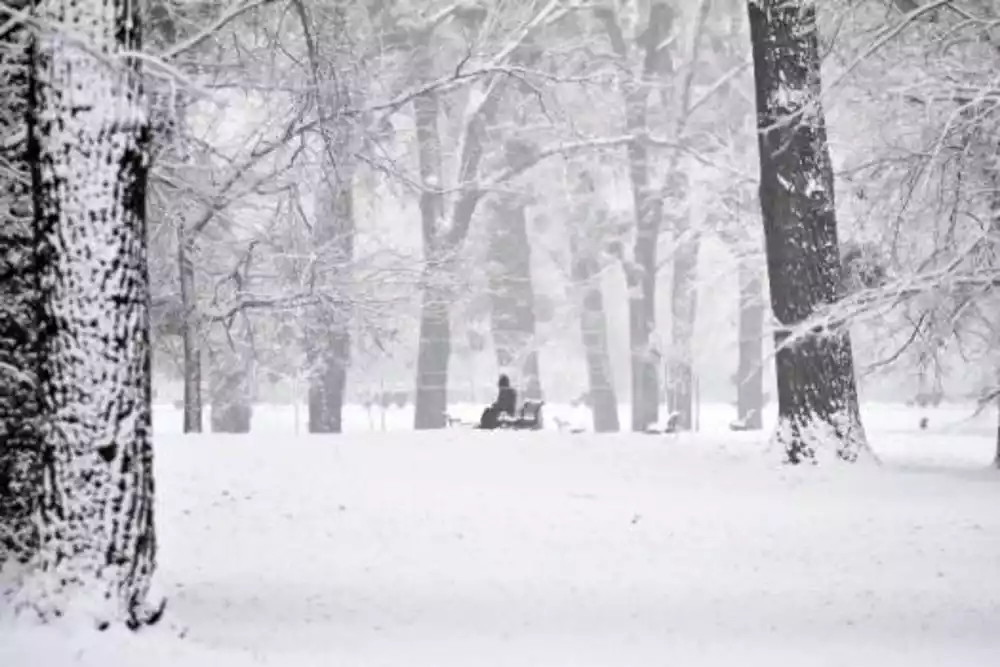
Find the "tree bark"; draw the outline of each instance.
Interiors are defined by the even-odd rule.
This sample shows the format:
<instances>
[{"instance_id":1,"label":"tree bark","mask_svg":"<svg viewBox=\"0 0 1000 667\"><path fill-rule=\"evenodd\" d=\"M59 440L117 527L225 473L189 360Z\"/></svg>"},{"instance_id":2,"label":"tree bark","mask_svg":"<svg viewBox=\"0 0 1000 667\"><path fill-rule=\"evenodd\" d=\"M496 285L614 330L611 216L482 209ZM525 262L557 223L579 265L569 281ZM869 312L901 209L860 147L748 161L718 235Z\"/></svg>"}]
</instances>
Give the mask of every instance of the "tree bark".
<instances>
[{"instance_id":1,"label":"tree bark","mask_svg":"<svg viewBox=\"0 0 1000 667\"><path fill-rule=\"evenodd\" d=\"M5 166L0 183L0 273L0 571L7 562L28 562L38 548L38 531L33 519L40 495L40 436L36 419L38 408L35 392L36 368L38 361L36 313L38 296L31 214L30 170L24 141L10 141L0 146L0 162ZM13 138L22 132L28 100L28 32L15 26L0 36L0 88L5 94L0 111L0 137ZM24 9L30 2L12 3L15 9Z\"/></svg>"},{"instance_id":2,"label":"tree bark","mask_svg":"<svg viewBox=\"0 0 1000 667\"><path fill-rule=\"evenodd\" d=\"M839 298L842 286L834 203L834 186L823 112L820 103L820 68L814 4L781 0L750 0L748 6L752 41L758 118L761 181L760 196L765 235L772 309L783 330L776 333L779 422L774 439L783 446L788 462L814 461L818 450L831 446L841 460L853 461L868 447L861 423L849 333L843 327L827 332L816 332L792 342L787 332Z\"/></svg>"},{"instance_id":3,"label":"tree bark","mask_svg":"<svg viewBox=\"0 0 1000 667\"><path fill-rule=\"evenodd\" d=\"M763 396L763 364L762 347L765 310L763 288L761 276L748 258L740 257L738 268L739 293L738 336L738 365L736 377L737 397L737 417L746 429L758 430L762 428Z\"/></svg>"},{"instance_id":4,"label":"tree bark","mask_svg":"<svg viewBox=\"0 0 1000 667\"><path fill-rule=\"evenodd\" d=\"M38 34L32 52L32 95L28 116L40 295L40 355L38 393L44 440L39 570L52 579L36 602L41 614L57 616L79 603L84 613L95 615L100 628L122 620L133 628L156 619L163 609L149 610L146 600L156 561L151 424L151 344L145 218L149 125L141 94L138 62L118 54L141 51L139 4L125 0L49 0L35 3L41 23L57 30ZM59 36L71 27L75 41Z\"/></svg>"},{"instance_id":5,"label":"tree bark","mask_svg":"<svg viewBox=\"0 0 1000 667\"><path fill-rule=\"evenodd\" d=\"M527 232L526 203L513 194L496 195L489 205L492 219L489 253L489 276L491 307L491 325L499 368L506 370L515 370L526 399L541 399L538 352L534 348L536 331L535 304L530 262L531 250Z\"/></svg>"}]
</instances>

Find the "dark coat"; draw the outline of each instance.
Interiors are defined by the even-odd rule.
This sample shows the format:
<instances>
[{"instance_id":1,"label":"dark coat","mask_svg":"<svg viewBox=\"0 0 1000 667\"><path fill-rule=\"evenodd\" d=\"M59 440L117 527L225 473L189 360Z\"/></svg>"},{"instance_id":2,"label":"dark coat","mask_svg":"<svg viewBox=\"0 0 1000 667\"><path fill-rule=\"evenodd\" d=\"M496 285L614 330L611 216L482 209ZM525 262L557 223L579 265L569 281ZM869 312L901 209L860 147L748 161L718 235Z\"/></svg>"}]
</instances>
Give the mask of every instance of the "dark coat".
<instances>
[{"instance_id":1,"label":"dark coat","mask_svg":"<svg viewBox=\"0 0 1000 667\"><path fill-rule=\"evenodd\" d=\"M517 398L516 390L508 386L499 388L498 396L493 406L498 414L506 414L511 417L515 417Z\"/></svg>"}]
</instances>

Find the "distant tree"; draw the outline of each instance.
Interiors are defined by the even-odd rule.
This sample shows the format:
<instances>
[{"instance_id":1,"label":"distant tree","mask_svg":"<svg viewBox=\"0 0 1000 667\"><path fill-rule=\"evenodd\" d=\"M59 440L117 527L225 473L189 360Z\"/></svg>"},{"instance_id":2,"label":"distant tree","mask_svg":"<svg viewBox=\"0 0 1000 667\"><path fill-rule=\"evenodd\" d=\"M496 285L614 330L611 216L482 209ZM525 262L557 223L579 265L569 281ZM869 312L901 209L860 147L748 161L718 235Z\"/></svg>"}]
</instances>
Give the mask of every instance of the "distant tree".
<instances>
[{"instance_id":1,"label":"distant tree","mask_svg":"<svg viewBox=\"0 0 1000 667\"><path fill-rule=\"evenodd\" d=\"M424 255L424 270L416 380L414 427L418 429L443 428L446 424L449 364L452 350L451 302L454 297L455 268L477 209L487 190L485 184L497 180L487 171L484 159L490 146L490 133L510 82L506 74L491 74L469 92L465 113L462 117L457 165L458 191L449 210L444 174L442 120L446 118L447 99L434 90L413 97L413 110L421 191L419 205ZM488 13L474 5L454 6L405 33L412 48L412 83L426 85L439 75L442 48L433 41L435 34L448 22L470 36L477 35L487 23ZM568 13L558 2L544 2L540 8L529 2L530 17L523 26L500 38L504 45L490 63L492 67L509 66L523 54L523 46L540 27ZM540 159L537 152L515 169L499 169L502 175L523 170ZM503 8L494 6L497 13Z\"/></svg>"},{"instance_id":2,"label":"distant tree","mask_svg":"<svg viewBox=\"0 0 1000 667\"><path fill-rule=\"evenodd\" d=\"M309 8L300 0L295 3L298 9L309 58L310 77L316 91L312 101L320 121L322 182L317 199L313 238L317 259L308 267L311 289L321 292L330 292L329 275L337 282L347 282L354 253L356 230L353 190L354 182L357 122L344 111L358 104L354 78L345 66L350 55L351 40L346 5L336 5L323 12L320 7ZM340 433L351 354L350 304L341 299L329 299L310 309L311 321L303 336L309 362L310 378L308 396L308 429L310 433Z\"/></svg>"},{"instance_id":3,"label":"distant tree","mask_svg":"<svg viewBox=\"0 0 1000 667\"><path fill-rule=\"evenodd\" d=\"M609 244L613 235L606 206L598 195L593 177L586 169L577 169L569 180L568 193L574 204L567 234L569 250L570 274L573 284L581 292L579 320L589 383L587 395L595 432L618 432L620 428L618 402L609 350L607 317L601 283L602 259L607 260L608 253L602 252L602 245Z\"/></svg>"},{"instance_id":4,"label":"distant tree","mask_svg":"<svg viewBox=\"0 0 1000 667\"><path fill-rule=\"evenodd\" d=\"M807 0L750 0L748 4L756 88L760 161L760 196L765 236L772 309L780 327L775 335L779 420L775 436L792 464L815 460L817 450L831 445L842 460L853 461L868 447L860 416L849 333L840 326L817 327L807 332L800 331L801 326L841 296L843 289L834 202L834 181L827 140L824 115L819 97L821 87L815 3Z\"/></svg>"},{"instance_id":5,"label":"distant tree","mask_svg":"<svg viewBox=\"0 0 1000 667\"><path fill-rule=\"evenodd\" d=\"M622 70L628 73L623 82L625 117L625 129L632 138L627 145L629 177L632 191L635 220L634 248L624 266L628 288L630 329L632 430L640 432L658 420L659 388L657 357L653 348L652 335L656 328L655 315L657 259L657 246L663 214L663 207L655 185L652 171L653 161L646 137L649 132L649 99L657 86L661 86L674 69L669 36L679 16L671 2L657 0L649 4L642 29L637 31L634 40L639 49L641 65L637 68L632 65L630 54L632 48L622 27L622 18L611 2L599 5L596 12Z\"/></svg>"},{"instance_id":6,"label":"distant tree","mask_svg":"<svg viewBox=\"0 0 1000 667\"><path fill-rule=\"evenodd\" d=\"M31 50L31 96L28 112L28 158L31 165L40 294L38 398L42 420L44 474L40 515L41 539L37 565L42 585L31 602L44 617L58 616L72 607L96 616L99 627L122 621L132 628L157 620L163 608L150 609L146 601L156 561L151 403L150 298L146 246L145 200L150 124L140 85L140 65L131 54L141 49L139 4L130 0L43 0L35 3L41 28Z\"/></svg>"}]
</instances>

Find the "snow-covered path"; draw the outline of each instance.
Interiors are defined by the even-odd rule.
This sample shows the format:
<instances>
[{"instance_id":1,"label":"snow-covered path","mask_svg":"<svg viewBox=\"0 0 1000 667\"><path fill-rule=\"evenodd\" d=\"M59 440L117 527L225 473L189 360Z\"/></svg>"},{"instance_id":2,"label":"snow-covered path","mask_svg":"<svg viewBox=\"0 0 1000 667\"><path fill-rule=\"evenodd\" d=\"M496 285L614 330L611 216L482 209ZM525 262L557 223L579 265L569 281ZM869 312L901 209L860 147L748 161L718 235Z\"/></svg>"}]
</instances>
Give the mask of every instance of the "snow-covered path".
<instances>
[{"instance_id":1,"label":"snow-covered path","mask_svg":"<svg viewBox=\"0 0 1000 667\"><path fill-rule=\"evenodd\" d=\"M453 430L421 434L400 432L347 437L162 437L158 452L161 553L160 586L171 600L166 621L138 637L98 637L90 631L53 642L54 630L33 629L0 627L0 665L61 665L70 654L82 664L127 665L316 665L609 665L715 664L994 665L1000 648L1000 473L982 468L992 453L990 439L972 436L876 435L886 467L796 469L772 465L762 454L758 435L668 437L484 433Z\"/></svg>"}]
</instances>

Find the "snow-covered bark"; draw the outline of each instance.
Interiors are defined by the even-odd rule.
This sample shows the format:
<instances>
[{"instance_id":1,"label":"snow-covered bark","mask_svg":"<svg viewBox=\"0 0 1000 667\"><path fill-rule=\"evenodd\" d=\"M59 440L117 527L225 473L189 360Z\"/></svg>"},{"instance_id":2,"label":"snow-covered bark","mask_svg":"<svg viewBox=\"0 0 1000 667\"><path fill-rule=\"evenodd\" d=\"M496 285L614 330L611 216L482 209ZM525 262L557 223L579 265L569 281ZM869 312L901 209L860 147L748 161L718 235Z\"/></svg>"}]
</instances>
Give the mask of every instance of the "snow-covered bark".
<instances>
[{"instance_id":1,"label":"snow-covered bark","mask_svg":"<svg viewBox=\"0 0 1000 667\"><path fill-rule=\"evenodd\" d=\"M97 620L99 626L122 621L135 628L159 616L145 604L156 562L150 396L151 362L149 298L145 228L145 197L149 124L140 87L138 64L125 53L140 49L139 6L130 0L45 0L35 3L42 27L32 50L32 94L28 117L41 297L39 391L44 442L41 537L36 585L28 589L28 602L47 617L78 611Z\"/></svg>"},{"instance_id":2,"label":"snow-covered bark","mask_svg":"<svg viewBox=\"0 0 1000 667\"><path fill-rule=\"evenodd\" d=\"M775 335L779 417L775 438L791 463L814 460L820 451L834 451L842 460L853 461L868 447L861 423L849 332L840 330L789 340L788 329L798 326L824 306L835 302L842 292L841 269L834 204L834 186L823 112L819 102L820 68L814 3L782 0L751 0L748 4L755 75L761 173L760 196L765 235L772 308L781 330Z\"/></svg>"},{"instance_id":3,"label":"snow-covered bark","mask_svg":"<svg viewBox=\"0 0 1000 667\"><path fill-rule=\"evenodd\" d=\"M30 191L30 175L25 153L26 148L24 118L28 95L28 33L16 26L0 35L0 207L0 570L7 562L27 561L37 546L37 531L32 516L37 504L39 487L38 468L40 444L35 416L37 409L34 387L35 365L37 361L35 314L36 295ZM29 2L11 3L15 9L21 9Z\"/></svg>"}]
</instances>

